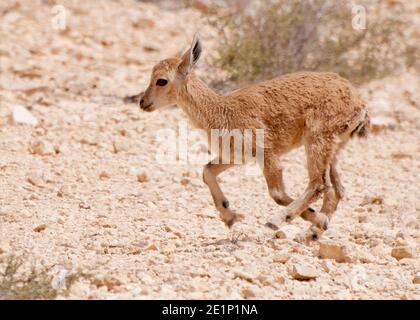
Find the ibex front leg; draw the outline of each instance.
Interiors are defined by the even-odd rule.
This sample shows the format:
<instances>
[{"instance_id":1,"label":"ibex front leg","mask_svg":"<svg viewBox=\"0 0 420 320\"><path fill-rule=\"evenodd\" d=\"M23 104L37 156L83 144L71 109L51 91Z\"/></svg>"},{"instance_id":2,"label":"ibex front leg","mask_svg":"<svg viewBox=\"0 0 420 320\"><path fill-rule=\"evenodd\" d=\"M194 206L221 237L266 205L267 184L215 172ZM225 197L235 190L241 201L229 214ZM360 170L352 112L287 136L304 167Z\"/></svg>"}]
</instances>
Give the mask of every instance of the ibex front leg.
<instances>
[{"instance_id":1,"label":"ibex front leg","mask_svg":"<svg viewBox=\"0 0 420 320\"><path fill-rule=\"evenodd\" d=\"M211 163L217 161L213 161L205 165L203 172L203 180L208 186L214 201L215 206L220 213L220 217L229 228L233 225L234 222L242 218L243 216L229 209L229 202L223 193L216 179L218 175L229 168L233 166L233 164L219 164Z\"/></svg>"}]
</instances>

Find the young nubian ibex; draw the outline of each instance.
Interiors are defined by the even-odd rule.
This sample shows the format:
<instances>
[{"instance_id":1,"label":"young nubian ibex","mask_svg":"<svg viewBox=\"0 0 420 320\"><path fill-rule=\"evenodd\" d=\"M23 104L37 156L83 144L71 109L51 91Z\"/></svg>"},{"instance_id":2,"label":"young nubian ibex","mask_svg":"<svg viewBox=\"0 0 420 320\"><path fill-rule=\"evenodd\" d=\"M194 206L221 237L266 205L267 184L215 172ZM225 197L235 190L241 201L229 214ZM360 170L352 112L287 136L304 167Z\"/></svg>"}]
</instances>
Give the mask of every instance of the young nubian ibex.
<instances>
[{"instance_id":1,"label":"young nubian ibex","mask_svg":"<svg viewBox=\"0 0 420 320\"><path fill-rule=\"evenodd\" d=\"M302 72L285 75L237 90L227 95L218 95L195 75L193 68L200 58L202 47L199 37L196 35L189 50L180 58L172 58L161 61L153 68L150 83L140 100L141 109L148 112L175 104L182 108L194 125L209 132L213 129L264 129L264 159L263 172L270 195L278 205L286 206L283 212L272 217L266 225L275 230L284 220L289 222L298 216L311 222L308 236L316 240L328 226L329 221L343 195L344 190L337 172L337 154L352 136L366 136L369 125L369 118L366 107L353 86L345 79L334 73ZM279 163L280 156L302 145L306 148L309 182L303 194L294 200L286 193L282 175L282 168ZM229 163L222 163L221 159L209 163L204 167L203 176L204 181L208 186L221 218L229 227L241 216L229 208L229 203L215 178L222 172L235 165L233 161ZM308 206L323 195L323 204L321 210L317 212ZM253 145L253 153L257 146Z\"/></svg>"}]
</instances>

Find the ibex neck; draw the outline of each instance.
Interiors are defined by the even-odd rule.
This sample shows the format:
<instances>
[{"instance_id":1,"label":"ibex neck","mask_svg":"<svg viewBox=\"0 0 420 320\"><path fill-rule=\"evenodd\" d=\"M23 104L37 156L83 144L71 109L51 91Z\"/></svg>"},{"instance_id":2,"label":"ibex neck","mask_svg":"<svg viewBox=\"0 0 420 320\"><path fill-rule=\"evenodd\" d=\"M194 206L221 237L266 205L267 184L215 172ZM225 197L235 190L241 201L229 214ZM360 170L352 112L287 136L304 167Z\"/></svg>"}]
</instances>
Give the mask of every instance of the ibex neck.
<instances>
[{"instance_id":1,"label":"ibex neck","mask_svg":"<svg viewBox=\"0 0 420 320\"><path fill-rule=\"evenodd\" d=\"M189 75L189 76L185 86L181 90L178 100L178 104L184 111L193 123L199 128L206 129L217 128L217 124L215 122L219 118L217 115L220 111L221 106L220 101L220 96L210 88L193 73Z\"/></svg>"}]
</instances>

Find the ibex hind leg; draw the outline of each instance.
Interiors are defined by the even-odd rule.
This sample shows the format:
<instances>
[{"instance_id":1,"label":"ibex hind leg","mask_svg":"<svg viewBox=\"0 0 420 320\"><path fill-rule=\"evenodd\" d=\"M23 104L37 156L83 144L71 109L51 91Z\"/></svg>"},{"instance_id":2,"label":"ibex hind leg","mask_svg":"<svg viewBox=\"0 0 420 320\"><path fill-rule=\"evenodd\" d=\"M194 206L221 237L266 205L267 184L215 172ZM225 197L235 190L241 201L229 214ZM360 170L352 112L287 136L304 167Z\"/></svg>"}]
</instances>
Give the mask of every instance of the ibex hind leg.
<instances>
[{"instance_id":1,"label":"ibex hind leg","mask_svg":"<svg viewBox=\"0 0 420 320\"><path fill-rule=\"evenodd\" d=\"M284 183L283 178L283 170L278 161L276 157L265 156L265 164L263 172L267 183L268 190L270 195L276 203L282 206L287 206L294 201L286 192ZM308 221L319 228L324 228L325 222L325 215L318 213L312 208L308 207L301 215L303 219ZM279 226L267 222L265 226L273 230L277 230Z\"/></svg>"},{"instance_id":2,"label":"ibex hind leg","mask_svg":"<svg viewBox=\"0 0 420 320\"><path fill-rule=\"evenodd\" d=\"M310 180L304 193L286 207L283 213L277 215L269 222L275 225L279 225L284 221L290 222L295 218L303 214L308 209L310 205L318 199L328 190L330 186L328 183L330 166L328 165L332 160L335 150L334 139L321 136L323 135L307 135L305 138L305 149L307 156L307 161L309 180ZM319 213L319 218L322 218L322 222L317 222L317 228L320 224L323 229L328 227L328 218L325 214Z\"/></svg>"}]
</instances>

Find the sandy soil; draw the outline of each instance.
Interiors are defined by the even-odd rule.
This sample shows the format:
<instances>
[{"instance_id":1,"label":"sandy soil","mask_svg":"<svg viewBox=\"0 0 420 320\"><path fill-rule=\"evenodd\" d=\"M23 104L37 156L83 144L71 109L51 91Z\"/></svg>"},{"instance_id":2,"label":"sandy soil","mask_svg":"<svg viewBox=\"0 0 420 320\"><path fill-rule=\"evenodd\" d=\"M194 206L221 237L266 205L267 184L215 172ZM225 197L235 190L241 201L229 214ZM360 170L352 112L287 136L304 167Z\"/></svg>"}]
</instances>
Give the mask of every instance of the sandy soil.
<instances>
[{"instance_id":1,"label":"sandy soil","mask_svg":"<svg viewBox=\"0 0 420 320\"><path fill-rule=\"evenodd\" d=\"M219 219L206 186L201 182L201 165L161 165L154 160L158 143L155 138L158 128L173 128L186 119L180 110L174 108L151 114L141 112L136 105L123 103L123 96L137 93L146 86L153 62L184 50L196 29L200 29L206 49L203 53L205 60L212 45L213 31L207 27L199 12L192 9L173 11L134 1L85 2L63 1L69 13L66 32L55 31L51 25L52 5L38 0L17 7L12 0L5 0L0 3L0 256L9 254L23 255L30 261L54 265L61 270L86 270L102 281L81 280L72 287L69 298L97 299L108 298L234 298L296 299L301 298L351 299L370 298L420 299L420 285L414 279L420 268L420 134L420 85L418 75L410 72L371 83L360 88L374 115L375 131L367 140L353 140L339 157L339 168L346 190L346 198L342 201L322 241L345 259L320 259L320 242L305 244L293 240L298 233L307 230L307 223L299 219L281 228L286 238L275 238L273 232L264 227L266 219L281 209L269 198L263 177L245 175L243 169L231 169L219 179L232 207L247 217L229 231ZM303 150L296 150L284 158L288 191L295 197L304 190L307 180ZM36 126L16 124L11 115L18 104L25 107L39 120ZM303 266L302 273L310 273L312 281L295 280L292 270ZM394 258L399 253L403 252L400 260Z\"/></svg>"}]
</instances>

